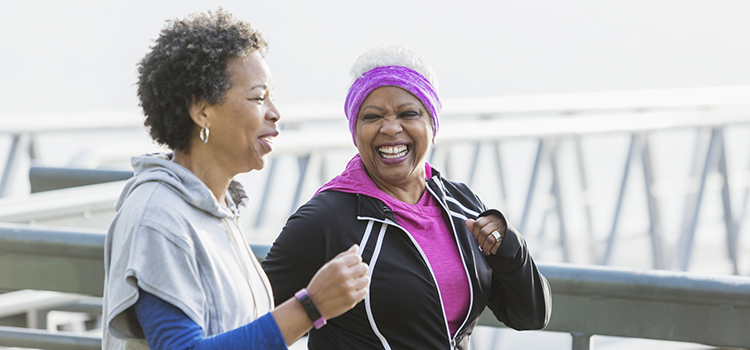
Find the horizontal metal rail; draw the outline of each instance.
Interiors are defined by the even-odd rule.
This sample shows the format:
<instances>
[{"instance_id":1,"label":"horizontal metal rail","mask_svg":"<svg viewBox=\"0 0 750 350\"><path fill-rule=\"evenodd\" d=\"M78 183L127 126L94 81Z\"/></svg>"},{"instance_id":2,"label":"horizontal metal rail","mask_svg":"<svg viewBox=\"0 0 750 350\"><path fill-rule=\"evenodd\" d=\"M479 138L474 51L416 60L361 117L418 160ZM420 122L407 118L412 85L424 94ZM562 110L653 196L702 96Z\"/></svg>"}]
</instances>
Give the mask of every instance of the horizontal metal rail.
<instances>
[{"instance_id":1,"label":"horizontal metal rail","mask_svg":"<svg viewBox=\"0 0 750 350\"><path fill-rule=\"evenodd\" d=\"M126 180L133 176L133 171L117 170L84 169L57 167L48 167L32 166L29 171L29 177L32 193L89 185Z\"/></svg>"},{"instance_id":2,"label":"horizontal metal rail","mask_svg":"<svg viewBox=\"0 0 750 350\"><path fill-rule=\"evenodd\" d=\"M53 333L42 330L13 327L4 327L0 326L0 345L4 346L25 348L38 349L63 350L100 350L102 347L102 337L98 335L93 335L63 332Z\"/></svg>"},{"instance_id":3,"label":"horizontal metal rail","mask_svg":"<svg viewBox=\"0 0 750 350\"><path fill-rule=\"evenodd\" d=\"M41 290L19 290L16 291L0 294L0 318L2 318L27 312L28 310L37 309L47 309L57 307L61 305L67 305L78 304L84 297L75 294ZM101 313L101 309L97 312Z\"/></svg>"},{"instance_id":4,"label":"horizontal metal rail","mask_svg":"<svg viewBox=\"0 0 750 350\"><path fill-rule=\"evenodd\" d=\"M700 343L713 346L746 348L750 346L750 334L744 330L745 325L750 324L750 278L733 276L710 276L659 270L645 270L641 271L583 265L557 264L540 264L539 269L549 281L553 294L552 302L553 308L551 320L545 330L571 333L574 337L578 336L580 345L573 350L590 349L589 336L602 335ZM502 326L487 309L478 324L497 327Z\"/></svg>"},{"instance_id":5,"label":"horizontal metal rail","mask_svg":"<svg viewBox=\"0 0 750 350\"><path fill-rule=\"evenodd\" d=\"M112 182L39 192L23 198L0 198L0 222L25 223L62 217L87 215L98 212L114 213L114 203L119 196L125 184L125 181Z\"/></svg>"},{"instance_id":6,"label":"horizontal metal rail","mask_svg":"<svg viewBox=\"0 0 750 350\"><path fill-rule=\"evenodd\" d=\"M552 290L552 317L546 330L571 333L574 338L574 350L590 349L590 335L604 335L690 342L729 347L750 347L750 333L743 328L750 323L750 278L735 276L707 276L680 272L653 270L633 270L565 264L539 264L540 270L548 280ZM101 296L103 284L103 256L104 232L86 232L19 225L0 224L0 290L33 289ZM98 341L87 336L50 335L37 331L1 328L0 346L28 346L46 349L70 349L72 345ZM487 310L480 320L479 325L503 327ZM270 248L266 245L253 245L253 250L261 260ZM60 306L71 310L97 310L97 304L87 305ZM95 348L95 344L86 343L78 348ZM23 276L8 274L18 268ZM84 281L72 284L65 281ZM33 339L40 342L29 345Z\"/></svg>"},{"instance_id":7,"label":"horizontal metal rail","mask_svg":"<svg viewBox=\"0 0 750 350\"><path fill-rule=\"evenodd\" d=\"M0 229L0 285L0 290L20 290L27 289L44 290L100 296L102 292L104 273L104 232L83 229L71 230L53 228L33 227L27 225L1 224Z\"/></svg>"}]
</instances>

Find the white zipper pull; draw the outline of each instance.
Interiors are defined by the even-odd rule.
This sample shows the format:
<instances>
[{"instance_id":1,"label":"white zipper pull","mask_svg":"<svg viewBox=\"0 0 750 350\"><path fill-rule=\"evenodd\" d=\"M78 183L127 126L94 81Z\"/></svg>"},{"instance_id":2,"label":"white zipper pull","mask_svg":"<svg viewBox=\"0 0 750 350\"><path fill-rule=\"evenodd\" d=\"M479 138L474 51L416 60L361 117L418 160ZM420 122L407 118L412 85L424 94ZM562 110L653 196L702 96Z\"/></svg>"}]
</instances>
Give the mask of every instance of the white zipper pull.
<instances>
[{"instance_id":1,"label":"white zipper pull","mask_svg":"<svg viewBox=\"0 0 750 350\"><path fill-rule=\"evenodd\" d=\"M456 349L456 345L457 345L455 338L453 338L450 343L451 347L452 350Z\"/></svg>"}]
</instances>

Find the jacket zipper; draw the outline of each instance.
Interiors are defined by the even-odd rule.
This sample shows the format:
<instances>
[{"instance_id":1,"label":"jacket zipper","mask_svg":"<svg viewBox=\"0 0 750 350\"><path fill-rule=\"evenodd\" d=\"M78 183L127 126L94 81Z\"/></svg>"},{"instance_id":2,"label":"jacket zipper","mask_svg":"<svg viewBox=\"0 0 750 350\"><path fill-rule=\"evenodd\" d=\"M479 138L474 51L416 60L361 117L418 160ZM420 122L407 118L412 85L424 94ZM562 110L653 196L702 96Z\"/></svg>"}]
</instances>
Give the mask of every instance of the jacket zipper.
<instances>
[{"instance_id":1,"label":"jacket zipper","mask_svg":"<svg viewBox=\"0 0 750 350\"><path fill-rule=\"evenodd\" d=\"M455 335L452 338L448 329L448 335L451 340L451 349L456 349L456 337L465 326L471 315L471 311L473 308L474 297L473 292L473 286L466 262L466 258L460 242L458 238L456 228L453 222L452 216L448 207L444 205L442 200L438 200L438 201L448 217L457 247L460 255L469 286L470 292L470 304L465 319L456 331ZM427 190L437 199L440 199L430 187L428 182L426 185ZM446 321L447 323L447 316Z\"/></svg>"},{"instance_id":2,"label":"jacket zipper","mask_svg":"<svg viewBox=\"0 0 750 350\"><path fill-rule=\"evenodd\" d=\"M264 288L269 304L269 310L273 310L274 306L273 295L270 291L270 283L261 268L239 228L236 221L232 222L229 218L222 218L221 221L223 227L228 236L236 258L245 278L251 293L254 305L255 320L259 317L260 291L254 289L249 265L251 265L255 273L260 279L260 281ZM246 255L247 260L241 256ZM244 246L244 252L241 251Z\"/></svg>"},{"instance_id":3,"label":"jacket zipper","mask_svg":"<svg viewBox=\"0 0 750 350\"><path fill-rule=\"evenodd\" d=\"M405 229L396 223L391 210L387 206L383 206L384 213L390 217L386 216L386 220L382 220L374 218L368 218L368 219L396 227L403 231L410 239L417 249L420 255L428 267L439 296L447 336L451 350L456 349L456 338L451 336L441 292L440 291L435 274L425 254L411 234ZM460 248L460 244L457 240L455 228L451 219L450 221L454 236L456 240L457 247L462 258L462 262L467 278L470 290L470 303L467 315L462 324L456 331L457 336L466 323L470 315L473 304L473 289L464 258Z\"/></svg>"}]
</instances>

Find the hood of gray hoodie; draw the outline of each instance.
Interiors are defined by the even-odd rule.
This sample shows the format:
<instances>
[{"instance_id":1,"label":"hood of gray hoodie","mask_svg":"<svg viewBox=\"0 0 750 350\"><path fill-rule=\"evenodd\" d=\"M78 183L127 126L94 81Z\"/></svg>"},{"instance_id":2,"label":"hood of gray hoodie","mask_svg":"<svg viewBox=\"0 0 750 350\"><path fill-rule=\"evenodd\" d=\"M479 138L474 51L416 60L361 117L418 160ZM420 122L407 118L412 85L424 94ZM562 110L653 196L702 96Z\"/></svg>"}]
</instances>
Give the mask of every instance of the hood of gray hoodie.
<instances>
[{"instance_id":1,"label":"hood of gray hoodie","mask_svg":"<svg viewBox=\"0 0 750 350\"><path fill-rule=\"evenodd\" d=\"M231 218L241 215L247 207L248 198L242 184L232 179L227 194L227 206L220 205L209 189L200 179L187 169L172 161L173 153L153 153L131 158L131 164L134 170L134 175L126 184L120 196L115 204L114 209L118 211L129 196L141 184L152 182L159 182L169 187L190 205L217 217L222 218L227 217Z\"/></svg>"}]
</instances>

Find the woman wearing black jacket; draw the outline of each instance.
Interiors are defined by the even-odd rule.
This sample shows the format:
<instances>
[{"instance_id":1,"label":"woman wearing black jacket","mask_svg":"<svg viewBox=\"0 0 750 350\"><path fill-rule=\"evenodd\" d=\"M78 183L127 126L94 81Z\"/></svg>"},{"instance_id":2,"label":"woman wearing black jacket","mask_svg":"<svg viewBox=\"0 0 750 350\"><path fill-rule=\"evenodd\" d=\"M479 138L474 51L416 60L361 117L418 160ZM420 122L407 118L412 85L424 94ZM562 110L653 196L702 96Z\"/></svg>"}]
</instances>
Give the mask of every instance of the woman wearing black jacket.
<instances>
[{"instance_id":1,"label":"woman wearing black jacket","mask_svg":"<svg viewBox=\"0 0 750 350\"><path fill-rule=\"evenodd\" d=\"M522 237L507 221L500 211L488 209L466 185L446 180L424 160L439 127L440 104L434 74L424 59L403 47L381 46L362 55L352 69L353 81L346 100L345 110L354 142L359 152L349 163L344 172L322 187L314 197L291 216L263 263L277 300L287 300L313 276L316 270L343 248L359 243L362 260L369 264L370 287L366 298L353 309L309 334L309 349L468 349L469 337L482 311L488 306L500 321L515 329L541 329L547 324L551 309L549 285L537 269Z\"/></svg>"}]
</instances>

